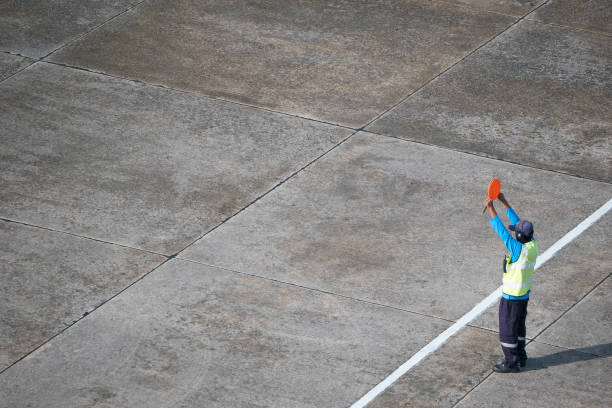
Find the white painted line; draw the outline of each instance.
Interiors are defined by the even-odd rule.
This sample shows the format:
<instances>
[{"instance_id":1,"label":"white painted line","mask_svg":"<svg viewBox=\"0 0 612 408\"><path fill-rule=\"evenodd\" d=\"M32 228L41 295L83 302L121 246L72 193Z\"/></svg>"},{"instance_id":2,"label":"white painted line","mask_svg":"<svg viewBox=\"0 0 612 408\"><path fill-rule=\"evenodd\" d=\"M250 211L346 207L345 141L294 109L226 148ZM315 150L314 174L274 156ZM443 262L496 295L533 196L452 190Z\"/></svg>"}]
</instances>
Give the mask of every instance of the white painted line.
<instances>
[{"instance_id":1,"label":"white painted line","mask_svg":"<svg viewBox=\"0 0 612 408\"><path fill-rule=\"evenodd\" d=\"M542 255L537 257L536 269L542 265L567 244L573 240L608 212L612 207L612 198L610 200L578 225L545 251Z\"/></svg>"},{"instance_id":2,"label":"white painted line","mask_svg":"<svg viewBox=\"0 0 612 408\"><path fill-rule=\"evenodd\" d=\"M502 285L483 300L475 306L475 307L415 354L392 373L351 406L351 408L363 408L414 366L429 354L435 351L451 337L498 300L501 296L502 290ZM560 250L593 224L609 211L612 207L612 198L610 200L560 239L537 258L537 263L534 269L537 269L550 259Z\"/></svg>"}]
</instances>

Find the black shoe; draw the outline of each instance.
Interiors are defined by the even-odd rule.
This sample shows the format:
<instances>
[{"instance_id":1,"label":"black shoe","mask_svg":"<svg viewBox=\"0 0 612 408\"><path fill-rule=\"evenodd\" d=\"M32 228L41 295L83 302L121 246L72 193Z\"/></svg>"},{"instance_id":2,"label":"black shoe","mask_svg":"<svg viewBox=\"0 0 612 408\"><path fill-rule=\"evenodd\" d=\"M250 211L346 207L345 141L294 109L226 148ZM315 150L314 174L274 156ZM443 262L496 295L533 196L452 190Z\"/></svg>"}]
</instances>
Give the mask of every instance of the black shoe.
<instances>
[{"instance_id":1,"label":"black shoe","mask_svg":"<svg viewBox=\"0 0 612 408\"><path fill-rule=\"evenodd\" d=\"M520 372L519 365L514 365L516 366L512 367L507 366L503 363L499 364L495 364L493 367L493 371L500 373L516 373Z\"/></svg>"},{"instance_id":2,"label":"black shoe","mask_svg":"<svg viewBox=\"0 0 612 408\"><path fill-rule=\"evenodd\" d=\"M519 361L519 365L521 368L526 366L527 357L523 358L522 357Z\"/></svg>"}]
</instances>

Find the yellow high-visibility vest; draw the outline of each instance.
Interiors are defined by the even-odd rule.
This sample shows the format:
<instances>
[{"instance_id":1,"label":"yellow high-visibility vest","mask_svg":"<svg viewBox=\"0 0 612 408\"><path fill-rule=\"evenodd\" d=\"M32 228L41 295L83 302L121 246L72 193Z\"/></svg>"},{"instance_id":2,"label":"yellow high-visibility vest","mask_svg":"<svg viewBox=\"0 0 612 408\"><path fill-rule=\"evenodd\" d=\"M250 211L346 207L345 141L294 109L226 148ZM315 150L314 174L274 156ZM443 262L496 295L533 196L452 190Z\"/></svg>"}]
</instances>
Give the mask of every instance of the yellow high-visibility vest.
<instances>
[{"instance_id":1,"label":"yellow high-visibility vest","mask_svg":"<svg viewBox=\"0 0 612 408\"><path fill-rule=\"evenodd\" d=\"M505 294L518 297L523 296L530 290L533 278L538 250L537 242L533 240L523 244L519 258L515 263L510 263L510 257L507 258L506 265L506 271L503 275L503 285L502 289Z\"/></svg>"}]
</instances>

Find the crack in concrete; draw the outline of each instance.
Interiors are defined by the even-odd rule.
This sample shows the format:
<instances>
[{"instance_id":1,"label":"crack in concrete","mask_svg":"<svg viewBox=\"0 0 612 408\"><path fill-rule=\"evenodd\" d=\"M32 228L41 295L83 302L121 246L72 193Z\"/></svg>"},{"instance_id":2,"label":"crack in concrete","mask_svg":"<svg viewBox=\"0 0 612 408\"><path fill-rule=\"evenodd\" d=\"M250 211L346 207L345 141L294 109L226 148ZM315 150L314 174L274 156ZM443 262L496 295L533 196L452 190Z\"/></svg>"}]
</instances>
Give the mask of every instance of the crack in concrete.
<instances>
[{"instance_id":1,"label":"crack in concrete","mask_svg":"<svg viewBox=\"0 0 612 408\"><path fill-rule=\"evenodd\" d=\"M37 58L29 56L14 52L3 50L2 53L14 56L36 60L37 60Z\"/></svg>"}]
</instances>

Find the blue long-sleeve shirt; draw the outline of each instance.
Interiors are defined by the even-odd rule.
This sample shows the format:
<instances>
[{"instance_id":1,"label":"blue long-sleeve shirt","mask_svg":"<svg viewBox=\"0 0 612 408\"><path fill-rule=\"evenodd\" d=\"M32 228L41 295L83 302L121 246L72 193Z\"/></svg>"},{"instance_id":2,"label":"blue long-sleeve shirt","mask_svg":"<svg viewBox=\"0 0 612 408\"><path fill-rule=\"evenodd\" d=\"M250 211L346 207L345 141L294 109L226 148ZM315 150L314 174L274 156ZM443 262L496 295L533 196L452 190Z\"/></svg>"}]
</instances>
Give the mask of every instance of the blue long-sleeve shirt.
<instances>
[{"instance_id":1,"label":"blue long-sleeve shirt","mask_svg":"<svg viewBox=\"0 0 612 408\"><path fill-rule=\"evenodd\" d=\"M511 258L511 262L515 262L519 259L522 249L522 243L513 238L505 227L500 219L497 215L490 219L490 223L493 228L510 253ZM514 210L510 207L505 211L511 225L514 225L521 220ZM530 291L528 291L526 295L518 297L516 296L511 296L504 293L502 295L504 298L512 300L523 300L529 298Z\"/></svg>"}]
</instances>

